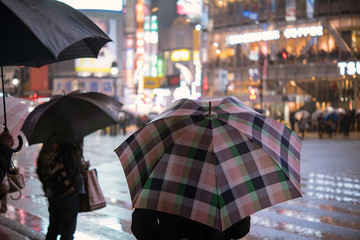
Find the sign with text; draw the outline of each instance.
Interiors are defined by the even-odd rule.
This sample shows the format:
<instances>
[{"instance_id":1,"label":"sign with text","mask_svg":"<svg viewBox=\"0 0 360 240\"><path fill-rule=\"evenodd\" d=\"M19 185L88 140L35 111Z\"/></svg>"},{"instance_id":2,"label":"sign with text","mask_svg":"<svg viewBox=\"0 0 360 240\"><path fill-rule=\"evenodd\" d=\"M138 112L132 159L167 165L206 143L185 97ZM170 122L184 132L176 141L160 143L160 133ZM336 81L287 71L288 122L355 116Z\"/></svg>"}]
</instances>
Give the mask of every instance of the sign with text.
<instances>
[{"instance_id":1,"label":"sign with text","mask_svg":"<svg viewBox=\"0 0 360 240\"><path fill-rule=\"evenodd\" d=\"M160 88L162 84L166 81L166 78L164 77L144 77L144 88L147 89L151 89Z\"/></svg>"},{"instance_id":2,"label":"sign with text","mask_svg":"<svg viewBox=\"0 0 360 240\"><path fill-rule=\"evenodd\" d=\"M65 91L65 95L73 91L80 90L88 92L98 92L103 93L110 96L115 96L114 79L110 78L55 78L53 86L52 95L62 95Z\"/></svg>"},{"instance_id":3,"label":"sign with text","mask_svg":"<svg viewBox=\"0 0 360 240\"><path fill-rule=\"evenodd\" d=\"M338 62L338 64L337 64L339 68L340 75L352 75L356 74L360 75L360 61L355 62L351 61L349 62Z\"/></svg>"}]
</instances>

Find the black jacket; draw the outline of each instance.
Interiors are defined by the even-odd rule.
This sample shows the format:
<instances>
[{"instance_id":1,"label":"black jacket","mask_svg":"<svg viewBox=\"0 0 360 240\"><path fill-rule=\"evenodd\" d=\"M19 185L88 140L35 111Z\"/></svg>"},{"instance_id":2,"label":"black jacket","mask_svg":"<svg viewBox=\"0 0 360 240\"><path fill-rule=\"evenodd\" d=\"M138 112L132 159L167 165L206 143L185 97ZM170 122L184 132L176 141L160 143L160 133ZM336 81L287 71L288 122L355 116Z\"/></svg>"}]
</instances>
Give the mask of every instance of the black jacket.
<instances>
[{"instance_id":1,"label":"black jacket","mask_svg":"<svg viewBox=\"0 0 360 240\"><path fill-rule=\"evenodd\" d=\"M238 239L244 237L250 230L250 221L251 217L249 216L234 224L223 232L217 230L208 226L186 218L174 215L147 209L136 208L132 215L132 222L131 229L135 237L139 240L178 240L186 238L190 240L221 240Z\"/></svg>"},{"instance_id":2,"label":"black jacket","mask_svg":"<svg viewBox=\"0 0 360 240\"><path fill-rule=\"evenodd\" d=\"M13 150L5 145L0 143L0 182L1 182L10 168L11 167L10 163L13 152Z\"/></svg>"}]
</instances>

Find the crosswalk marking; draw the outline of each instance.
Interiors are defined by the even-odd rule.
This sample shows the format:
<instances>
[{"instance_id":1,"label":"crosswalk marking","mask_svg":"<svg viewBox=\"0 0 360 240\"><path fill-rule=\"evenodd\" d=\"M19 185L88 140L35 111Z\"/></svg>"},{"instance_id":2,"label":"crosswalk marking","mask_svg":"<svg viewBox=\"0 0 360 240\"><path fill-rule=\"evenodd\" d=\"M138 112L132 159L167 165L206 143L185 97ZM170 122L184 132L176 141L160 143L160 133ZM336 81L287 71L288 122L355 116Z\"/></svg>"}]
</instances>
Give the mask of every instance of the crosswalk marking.
<instances>
[{"instance_id":1,"label":"crosswalk marking","mask_svg":"<svg viewBox=\"0 0 360 240\"><path fill-rule=\"evenodd\" d=\"M302 177L302 182L303 198L299 198L276 205L258 212L252 215L252 228L250 232L246 237L247 240L258 239L309 239L360 239L360 196L359 192L360 186L360 172L353 172L330 174L311 173Z\"/></svg>"}]
</instances>

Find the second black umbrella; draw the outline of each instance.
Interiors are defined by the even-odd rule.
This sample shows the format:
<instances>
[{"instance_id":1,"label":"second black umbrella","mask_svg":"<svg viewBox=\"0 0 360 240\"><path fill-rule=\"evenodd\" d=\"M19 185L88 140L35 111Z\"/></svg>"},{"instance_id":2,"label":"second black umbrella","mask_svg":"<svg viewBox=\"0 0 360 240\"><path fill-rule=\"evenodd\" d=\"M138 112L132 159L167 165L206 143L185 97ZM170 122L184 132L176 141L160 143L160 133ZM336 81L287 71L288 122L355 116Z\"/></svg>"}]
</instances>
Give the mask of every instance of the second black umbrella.
<instances>
[{"instance_id":1,"label":"second black umbrella","mask_svg":"<svg viewBox=\"0 0 360 240\"><path fill-rule=\"evenodd\" d=\"M118 117L122 104L115 99L104 94L95 92L89 92L87 93L73 93L61 96L57 96L49 101L38 106L32 111L26 119L21 129L25 135L29 144L48 142L75 143L87 135L95 131L114 124L118 123Z\"/></svg>"}]
</instances>

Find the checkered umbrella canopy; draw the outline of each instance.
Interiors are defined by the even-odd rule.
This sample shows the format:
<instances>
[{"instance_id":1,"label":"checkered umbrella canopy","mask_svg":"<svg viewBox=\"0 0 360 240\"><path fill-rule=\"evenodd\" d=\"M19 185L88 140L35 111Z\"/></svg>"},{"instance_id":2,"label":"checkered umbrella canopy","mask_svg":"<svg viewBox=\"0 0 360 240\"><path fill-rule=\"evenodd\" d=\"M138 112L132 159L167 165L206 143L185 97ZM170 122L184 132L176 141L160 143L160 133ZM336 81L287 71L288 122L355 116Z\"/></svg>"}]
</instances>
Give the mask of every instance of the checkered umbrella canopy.
<instances>
[{"instance_id":1,"label":"checkered umbrella canopy","mask_svg":"<svg viewBox=\"0 0 360 240\"><path fill-rule=\"evenodd\" d=\"M138 130L126 140L115 150L123 167L127 180L134 208L146 208L177 215L191 219L223 231L243 218L255 212L278 203L295 198L300 197L300 166L301 138L294 132L274 119L261 115L233 97L210 100L192 100L184 99L176 101L154 120Z\"/></svg>"}]
</instances>

